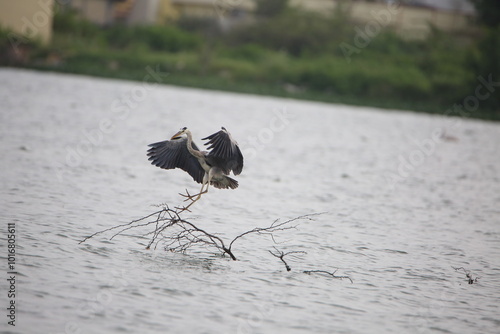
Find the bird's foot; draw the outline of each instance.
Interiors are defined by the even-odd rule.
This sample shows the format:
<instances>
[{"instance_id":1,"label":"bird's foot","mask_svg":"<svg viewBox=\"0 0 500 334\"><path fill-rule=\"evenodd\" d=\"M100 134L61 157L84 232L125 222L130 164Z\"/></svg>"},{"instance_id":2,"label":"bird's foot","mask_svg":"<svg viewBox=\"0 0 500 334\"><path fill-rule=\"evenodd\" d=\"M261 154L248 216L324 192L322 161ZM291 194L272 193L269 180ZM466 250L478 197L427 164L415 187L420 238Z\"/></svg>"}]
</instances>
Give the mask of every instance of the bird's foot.
<instances>
[{"instance_id":1,"label":"bird's foot","mask_svg":"<svg viewBox=\"0 0 500 334\"><path fill-rule=\"evenodd\" d=\"M183 201L185 202L189 200L191 200L191 202L195 202L196 201L200 199L201 195L202 195L208 192L208 190L201 191L200 193L194 194L190 194L186 188L186 194L180 193L178 194L181 195L181 196L187 198ZM191 205L193 203L189 204Z\"/></svg>"},{"instance_id":2,"label":"bird's foot","mask_svg":"<svg viewBox=\"0 0 500 334\"><path fill-rule=\"evenodd\" d=\"M190 194L188 190L186 188L186 192L185 194L181 193L178 194L185 198L184 201L185 202L190 200L192 202L187 205L188 206L180 207L176 207L177 210L179 210L178 213L181 213L185 211L191 212L189 209L192 205L200 199L202 195L208 192L208 189L204 190L205 191L200 191L200 193L194 194Z\"/></svg>"},{"instance_id":3,"label":"bird's foot","mask_svg":"<svg viewBox=\"0 0 500 334\"><path fill-rule=\"evenodd\" d=\"M192 203L186 207L176 207L174 208L179 211L176 212L179 214L185 211L192 212L189 209L189 207Z\"/></svg>"},{"instance_id":4,"label":"bird's foot","mask_svg":"<svg viewBox=\"0 0 500 334\"><path fill-rule=\"evenodd\" d=\"M176 209L181 210L177 213L181 213L185 211L192 212L189 209L194 203L200 199L201 195L196 198L197 199L190 198L188 199L191 199L191 203L189 205L182 207L176 207Z\"/></svg>"},{"instance_id":5,"label":"bird's foot","mask_svg":"<svg viewBox=\"0 0 500 334\"><path fill-rule=\"evenodd\" d=\"M187 198L183 201L187 201L189 200L193 201L193 198L198 195L197 194L193 195L192 196L186 188L186 194L180 193L178 194L181 195L181 196Z\"/></svg>"}]
</instances>

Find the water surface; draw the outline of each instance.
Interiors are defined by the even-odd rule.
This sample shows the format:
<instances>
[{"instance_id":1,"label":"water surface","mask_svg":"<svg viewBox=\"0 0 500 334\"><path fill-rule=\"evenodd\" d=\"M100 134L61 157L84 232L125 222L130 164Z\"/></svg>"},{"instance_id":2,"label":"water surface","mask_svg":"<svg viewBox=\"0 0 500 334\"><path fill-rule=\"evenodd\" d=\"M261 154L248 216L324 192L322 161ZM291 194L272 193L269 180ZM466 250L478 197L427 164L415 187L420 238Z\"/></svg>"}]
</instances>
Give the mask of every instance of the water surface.
<instances>
[{"instance_id":1,"label":"water surface","mask_svg":"<svg viewBox=\"0 0 500 334\"><path fill-rule=\"evenodd\" d=\"M3 68L0 72L0 146L2 154L1 194L3 222L17 224L17 327L7 326L4 314L0 327L4 333L310 333L497 333L499 325L500 269L500 124L482 121L237 94ZM184 217L227 240L246 230L307 214L324 213L309 220L303 220L296 229L276 234L276 245L269 236L247 236L233 246L238 262L220 257L209 249L197 248L185 255L143 248L148 240L124 236L109 240L111 234L100 235L81 245L77 242L91 233L155 212L157 203L180 204L179 191L200 189L187 174L179 170L165 171L150 165L145 154L148 143L166 139L183 126L189 127L197 141L225 126L239 142L245 156L245 169L237 178L241 186L235 191L211 189ZM283 264L268 253L275 246L284 251L306 251L288 261L293 270L287 273ZM348 275L353 281L303 274L303 270L337 270L337 275ZM468 285L465 276L451 267L464 267L480 278L476 284ZM6 279L1 280L3 310L8 305L5 297ZM6 245L6 231L2 233L2 245Z\"/></svg>"}]
</instances>

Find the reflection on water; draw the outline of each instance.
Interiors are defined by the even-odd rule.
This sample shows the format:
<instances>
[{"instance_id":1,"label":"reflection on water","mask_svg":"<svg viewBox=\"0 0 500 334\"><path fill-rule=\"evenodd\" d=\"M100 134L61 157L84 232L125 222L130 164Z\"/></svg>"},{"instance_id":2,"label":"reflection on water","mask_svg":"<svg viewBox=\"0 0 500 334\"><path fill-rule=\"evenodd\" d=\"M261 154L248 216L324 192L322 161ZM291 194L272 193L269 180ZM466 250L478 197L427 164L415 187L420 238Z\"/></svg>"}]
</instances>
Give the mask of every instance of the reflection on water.
<instances>
[{"instance_id":1,"label":"reflection on water","mask_svg":"<svg viewBox=\"0 0 500 334\"><path fill-rule=\"evenodd\" d=\"M4 221L15 222L18 232L19 291L17 331L25 333L178 333L273 333L278 332L305 333L496 332L498 325L498 291L500 267L499 185L499 124L390 111L162 86L150 87L129 106L122 101L137 91L138 83L8 69L0 69L2 175L1 180ZM148 143L166 139L184 125L191 129L196 141L224 125L239 142L246 157L244 171L238 178L241 187L234 191L211 189L185 217L228 240L256 226L267 226L278 218L284 219L315 212L326 212L276 236L277 246L267 235L244 237L233 247L240 261L231 261L202 249L184 255L143 248L146 241L139 238L99 236L79 246L78 241L91 233L138 218L158 209L150 205L167 202L173 206L180 204L179 191L199 188L184 171L164 171L150 165L145 154ZM284 251L307 252L289 260L290 272L269 251L273 245ZM349 275L355 283L302 273L303 269L335 271L340 275ZM465 276L451 267L465 267L481 278L477 284L468 285Z\"/></svg>"}]
</instances>

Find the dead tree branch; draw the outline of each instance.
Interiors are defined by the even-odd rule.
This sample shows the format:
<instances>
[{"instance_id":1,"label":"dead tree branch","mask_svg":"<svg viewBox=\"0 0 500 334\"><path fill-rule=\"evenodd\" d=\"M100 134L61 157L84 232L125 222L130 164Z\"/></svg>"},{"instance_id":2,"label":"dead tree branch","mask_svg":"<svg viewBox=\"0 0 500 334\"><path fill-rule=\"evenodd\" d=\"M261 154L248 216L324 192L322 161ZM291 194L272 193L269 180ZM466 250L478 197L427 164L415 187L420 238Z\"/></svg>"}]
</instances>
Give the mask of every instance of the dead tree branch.
<instances>
[{"instance_id":1,"label":"dead tree branch","mask_svg":"<svg viewBox=\"0 0 500 334\"><path fill-rule=\"evenodd\" d=\"M276 253L273 253L270 249L269 251L272 255L278 258L283 262L285 266L287 271L291 271L291 267L288 264L284 259L284 257L288 255L301 253L304 254L307 252L303 251L292 251L285 253L279 250L275 247L273 245L273 247L276 251Z\"/></svg>"},{"instance_id":2,"label":"dead tree branch","mask_svg":"<svg viewBox=\"0 0 500 334\"><path fill-rule=\"evenodd\" d=\"M328 275L334 278L339 279L349 279L351 283L353 283L352 279L348 276L336 276L335 273L336 273L338 269L337 269L333 272L334 273L323 270L310 270L302 271L305 273L310 275L311 274L315 273L324 275Z\"/></svg>"},{"instance_id":3,"label":"dead tree branch","mask_svg":"<svg viewBox=\"0 0 500 334\"><path fill-rule=\"evenodd\" d=\"M165 204L162 209L128 223L115 226L96 232L86 237L79 242L81 244L98 235L111 231L116 231L110 238L110 240L131 230L152 227L152 229L139 236L150 239L145 249L155 248L162 242L165 250L181 253L186 253L188 250L197 245L209 248L215 248L223 254L227 254L232 260L238 260L231 249L236 241L251 234L265 235L270 236L274 243L277 243L275 239L275 233L297 228L298 224L301 220L312 220L314 216L319 215L323 213L317 213L299 216L282 222L278 219L270 225L266 227L256 227L240 234L233 238L227 246L223 239L219 236L209 232L182 218L180 214L186 210L182 208L171 209ZM282 261L287 271L291 271L291 268L285 259L286 256L294 256L294 254L307 254L303 251L294 251L284 252L273 246L274 252L269 250L270 254ZM302 273L311 274L320 274L339 279L349 279L352 284L352 279L348 276L339 276L335 275L336 271L332 272L321 270L307 270ZM463 268L453 268L456 270L463 269L469 279L469 285L472 279L476 283L478 278L473 279L469 272Z\"/></svg>"},{"instance_id":4,"label":"dead tree branch","mask_svg":"<svg viewBox=\"0 0 500 334\"><path fill-rule=\"evenodd\" d=\"M477 277L473 277L471 271L469 270L467 270L463 267L454 267L452 266L453 269L458 272L461 271L465 274L468 281L468 284L472 284L477 283L480 277L476 276Z\"/></svg>"},{"instance_id":5,"label":"dead tree branch","mask_svg":"<svg viewBox=\"0 0 500 334\"><path fill-rule=\"evenodd\" d=\"M313 216L321 214L319 213L300 216L283 222L276 220L269 226L265 227L257 227L253 229L242 233L233 238L227 247L222 238L215 234L209 232L182 218L180 214L186 210L183 208L170 209L166 204L163 209L152 213L148 215L125 224L122 224L96 232L80 241L80 244L100 234L114 230L118 231L110 237L110 240L129 231L134 229L147 228L153 225L153 229L141 235L150 239L146 247L149 250L153 245L155 249L161 241L164 243L164 248L170 251L184 253L193 246L200 245L210 248L215 248L228 256L233 260L237 260L232 251L233 244L241 238L252 233L271 236L275 243L274 233L295 228L299 220L311 220Z\"/></svg>"},{"instance_id":6,"label":"dead tree branch","mask_svg":"<svg viewBox=\"0 0 500 334\"><path fill-rule=\"evenodd\" d=\"M97 235L113 230L121 228L124 228L109 239L113 239L116 236L129 229L136 228L134 227L146 226L150 224L150 223L154 223L158 221L158 219L152 222L149 222L144 224L134 225L136 223L141 222L148 219L149 218L156 215L161 215L161 213L165 211L165 207L164 209L150 214L146 216L136 220L134 220L128 223L115 226L94 233L86 237L80 241L79 240L79 244L83 243Z\"/></svg>"},{"instance_id":7,"label":"dead tree branch","mask_svg":"<svg viewBox=\"0 0 500 334\"><path fill-rule=\"evenodd\" d=\"M231 250L233 244L237 240L247 235L252 233L256 233L262 235L269 235L276 244L273 233L278 231L282 231L291 229L295 229L298 225L290 225L296 221L305 220L312 220L312 217L323 213L315 213L313 214L304 215L293 218L283 222L279 222L279 219L276 219L270 226L266 227L257 227L251 230L242 233L234 238L230 243L228 249Z\"/></svg>"},{"instance_id":8,"label":"dead tree branch","mask_svg":"<svg viewBox=\"0 0 500 334\"><path fill-rule=\"evenodd\" d=\"M275 257L280 259L284 264L287 271L291 271L291 268L285 260L284 257L288 255L300 253L302 254L306 254L306 252L304 251L294 251L286 252L286 253L273 246L275 252L269 250L269 253ZM339 279L349 279L351 283L353 283L352 279L348 276L338 276L334 274L338 271L336 269L333 273L328 271L320 270L307 270L302 272L310 275L314 273L331 276L331 277Z\"/></svg>"}]
</instances>

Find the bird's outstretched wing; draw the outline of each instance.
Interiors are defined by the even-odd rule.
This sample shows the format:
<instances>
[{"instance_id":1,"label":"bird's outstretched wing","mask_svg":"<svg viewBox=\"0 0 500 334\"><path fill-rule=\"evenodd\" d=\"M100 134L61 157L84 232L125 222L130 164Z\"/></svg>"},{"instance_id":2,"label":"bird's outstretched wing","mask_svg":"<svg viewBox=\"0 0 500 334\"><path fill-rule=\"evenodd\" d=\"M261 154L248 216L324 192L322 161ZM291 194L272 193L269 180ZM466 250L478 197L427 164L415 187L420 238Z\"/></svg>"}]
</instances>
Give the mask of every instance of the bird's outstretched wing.
<instances>
[{"instance_id":1,"label":"bird's outstretched wing","mask_svg":"<svg viewBox=\"0 0 500 334\"><path fill-rule=\"evenodd\" d=\"M197 158L190 154L187 148L187 138L178 138L180 139L168 140L147 145L150 147L147 152L148 160L154 165L164 169L170 169L179 168L189 173L196 182L202 183L205 172L198 161ZM193 142L192 145L193 149L200 150Z\"/></svg>"},{"instance_id":2,"label":"bird's outstretched wing","mask_svg":"<svg viewBox=\"0 0 500 334\"><path fill-rule=\"evenodd\" d=\"M230 134L223 126L222 130L202 139L205 140L210 140L204 144L209 145L208 149L211 150L207 157L209 163L213 166L219 167L226 175L232 170L235 175L240 174L243 168L243 156L236 141L232 139Z\"/></svg>"}]
</instances>

